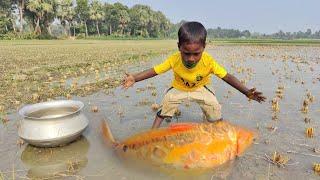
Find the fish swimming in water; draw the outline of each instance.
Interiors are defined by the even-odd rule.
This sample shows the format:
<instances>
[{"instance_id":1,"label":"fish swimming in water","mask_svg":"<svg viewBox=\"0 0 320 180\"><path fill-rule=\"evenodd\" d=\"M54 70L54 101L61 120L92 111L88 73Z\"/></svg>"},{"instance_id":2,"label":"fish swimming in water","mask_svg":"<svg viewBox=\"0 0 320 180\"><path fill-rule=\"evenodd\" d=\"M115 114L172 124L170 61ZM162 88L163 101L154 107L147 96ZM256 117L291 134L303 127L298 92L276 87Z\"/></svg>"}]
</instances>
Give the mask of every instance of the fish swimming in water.
<instances>
[{"instance_id":1,"label":"fish swimming in water","mask_svg":"<svg viewBox=\"0 0 320 180\"><path fill-rule=\"evenodd\" d=\"M116 148L117 152L121 154L121 156L127 156L150 162L156 165L171 167L178 169L198 169L213 168L221 165L231 160L240 155L252 144L254 137L254 133L251 131L231 124L224 120L211 123L178 123L172 124L167 127L156 129L151 129L128 138L121 142L116 141L113 136L108 125L105 121L102 121L102 133L105 140Z\"/></svg>"}]
</instances>

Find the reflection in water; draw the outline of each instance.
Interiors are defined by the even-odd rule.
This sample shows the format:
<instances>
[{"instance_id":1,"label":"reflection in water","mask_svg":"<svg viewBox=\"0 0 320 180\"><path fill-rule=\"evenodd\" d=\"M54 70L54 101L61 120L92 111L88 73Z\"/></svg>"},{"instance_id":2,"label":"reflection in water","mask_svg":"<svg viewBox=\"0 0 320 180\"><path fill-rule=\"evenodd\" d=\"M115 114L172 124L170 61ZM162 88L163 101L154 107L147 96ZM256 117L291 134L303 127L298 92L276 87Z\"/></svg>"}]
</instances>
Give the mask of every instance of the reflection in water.
<instances>
[{"instance_id":1,"label":"reflection in water","mask_svg":"<svg viewBox=\"0 0 320 180\"><path fill-rule=\"evenodd\" d=\"M37 178L66 176L74 174L78 172L87 165L88 160L87 158L87 154L89 147L89 142L85 137L81 136L78 140L68 145L62 147L50 148L40 148L29 145L25 148L21 155L21 160L28 170L28 177L32 178L37 177Z\"/></svg>"},{"instance_id":2,"label":"reflection in water","mask_svg":"<svg viewBox=\"0 0 320 180\"><path fill-rule=\"evenodd\" d=\"M201 169L191 170L193 169L186 170L166 169L162 168L160 171L163 173L167 174L170 178L175 179L183 180L204 179L213 179L217 180L228 179L229 176L234 165L234 161L230 161L226 163L212 169Z\"/></svg>"},{"instance_id":3,"label":"reflection in water","mask_svg":"<svg viewBox=\"0 0 320 180\"><path fill-rule=\"evenodd\" d=\"M170 166L166 166L158 165L154 164L149 161L139 159L132 157L126 157L117 155L120 160L121 165L122 166L118 167L119 171L128 173L129 174L133 174L138 177L143 174L142 179L150 179L151 176L154 179L164 179L187 180L210 179L222 180L220 179L228 179L230 176L234 167L235 167L237 163L237 159L229 161L226 163L214 168L210 169L177 169Z\"/></svg>"}]
</instances>

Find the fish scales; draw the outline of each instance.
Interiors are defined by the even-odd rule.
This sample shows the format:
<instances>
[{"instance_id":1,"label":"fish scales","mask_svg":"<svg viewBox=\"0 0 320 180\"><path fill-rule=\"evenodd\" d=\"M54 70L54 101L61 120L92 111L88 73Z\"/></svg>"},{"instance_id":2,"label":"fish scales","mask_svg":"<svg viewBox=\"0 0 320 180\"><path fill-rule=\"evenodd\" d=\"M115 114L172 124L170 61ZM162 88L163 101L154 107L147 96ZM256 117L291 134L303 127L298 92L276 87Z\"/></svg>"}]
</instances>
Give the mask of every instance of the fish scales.
<instances>
[{"instance_id":1,"label":"fish scales","mask_svg":"<svg viewBox=\"0 0 320 180\"><path fill-rule=\"evenodd\" d=\"M129 156L148 161L158 165L169 166L181 169L210 168L215 167L235 158L235 156L242 154L252 143L253 137L253 132L231 124L225 121L218 121L214 123L183 123L173 124L166 128L154 129L139 133L117 144L123 156Z\"/></svg>"}]
</instances>

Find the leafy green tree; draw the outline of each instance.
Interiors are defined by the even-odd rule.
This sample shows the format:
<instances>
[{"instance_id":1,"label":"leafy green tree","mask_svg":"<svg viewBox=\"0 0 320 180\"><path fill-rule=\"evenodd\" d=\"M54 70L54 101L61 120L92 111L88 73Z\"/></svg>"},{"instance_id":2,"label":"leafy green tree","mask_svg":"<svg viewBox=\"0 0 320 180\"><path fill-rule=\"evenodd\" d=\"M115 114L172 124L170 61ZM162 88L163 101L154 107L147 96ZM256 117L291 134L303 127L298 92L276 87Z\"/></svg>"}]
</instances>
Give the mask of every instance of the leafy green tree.
<instances>
[{"instance_id":1,"label":"leafy green tree","mask_svg":"<svg viewBox=\"0 0 320 180\"><path fill-rule=\"evenodd\" d=\"M115 17L116 12L115 14L116 11L113 5L108 3L105 3L104 8L104 13L105 17L104 18L105 22L108 27L108 34L111 35L113 33L114 25L117 20L116 15Z\"/></svg>"},{"instance_id":2,"label":"leafy green tree","mask_svg":"<svg viewBox=\"0 0 320 180\"><path fill-rule=\"evenodd\" d=\"M43 23L44 27L47 31L47 33L51 36L52 36L51 25L52 23L55 19L57 17L59 4L59 0L46 0L50 5L51 3L52 8L52 11L45 13L43 20Z\"/></svg>"},{"instance_id":3,"label":"leafy green tree","mask_svg":"<svg viewBox=\"0 0 320 180\"><path fill-rule=\"evenodd\" d=\"M305 33L307 38L311 38L312 32L312 30L311 29L307 29L306 33Z\"/></svg>"},{"instance_id":4,"label":"leafy green tree","mask_svg":"<svg viewBox=\"0 0 320 180\"><path fill-rule=\"evenodd\" d=\"M314 37L312 38L319 39L320 39L320 29L318 32L317 30L314 34Z\"/></svg>"},{"instance_id":5,"label":"leafy green tree","mask_svg":"<svg viewBox=\"0 0 320 180\"><path fill-rule=\"evenodd\" d=\"M249 30L245 30L241 33L243 34L241 35L247 38L248 38L252 35L251 34Z\"/></svg>"},{"instance_id":6,"label":"leafy green tree","mask_svg":"<svg viewBox=\"0 0 320 180\"><path fill-rule=\"evenodd\" d=\"M149 37L149 34L147 30L147 27L149 23L150 17L151 8L149 6L143 5L136 5L132 7L129 12L130 18L131 20L129 25L131 30L131 35L138 36Z\"/></svg>"},{"instance_id":7,"label":"leafy green tree","mask_svg":"<svg viewBox=\"0 0 320 180\"><path fill-rule=\"evenodd\" d=\"M59 4L58 9L57 15L60 20L62 25L63 25L64 29L64 34L70 36L71 34L70 28L71 24L72 24L74 28L73 20L75 19L75 15L76 13L74 8L73 7L73 0L60 0Z\"/></svg>"},{"instance_id":8,"label":"leafy green tree","mask_svg":"<svg viewBox=\"0 0 320 180\"><path fill-rule=\"evenodd\" d=\"M170 39L171 38L177 39L177 36L178 30L182 24L186 22L187 21L183 20L175 24L170 25L170 27L168 31ZM209 32L208 33L209 35Z\"/></svg>"},{"instance_id":9,"label":"leafy green tree","mask_svg":"<svg viewBox=\"0 0 320 180\"><path fill-rule=\"evenodd\" d=\"M7 10L11 8L12 2L11 0L1 0L0 3L0 11L1 15L2 13L7 11Z\"/></svg>"},{"instance_id":10,"label":"leafy green tree","mask_svg":"<svg viewBox=\"0 0 320 180\"><path fill-rule=\"evenodd\" d=\"M110 35L115 31L119 32L123 36L130 20L130 17L128 11L129 11L128 7L123 5L120 3L116 3L112 5L110 4L105 4L104 8L105 16L105 22L107 23L109 31L109 35Z\"/></svg>"},{"instance_id":11,"label":"leafy green tree","mask_svg":"<svg viewBox=\"0 0 320 180\"><path fill-rule=\"evenodd\" d=\"M159 11L155 12L152 11L151 14L151 19L149 19L148 28L148 32L151 37L164 37L168 36L169 29L171 25L169 21L162 12Z\"/></svg>"},{"instance_id":12,"label":"leafy green tree","mask_svg":"<svg viewBox=\"0 0 320 180\"><path fill-rule=\"evenodd\" d=\"M36 22L35 33L37 34L41 34L42 31L40 25L40 20L42 20L46 13L51 13L53 10L52 4L49 3L43 0L30 0L27 5L27 7L31 12L35 13L36 17Z\"/></svg>"},{"instance_id":13,"label":"leafy green tree","mask_svg":"<svg viewBox=\"0 0 320 180\"><path fill-rule=\"evenodd\" d=\"M11 26L12 29L14 29L14 19L12 15L12 4L11 0L1 0L0 3L0 33L5 33L9 31ZM10 23L11 22L13 23Z\"/></svg>"},{"instance_id":14,"label":"leafy green tree","mask_svg":"<svg viewBox=\"0 0 320 180\"><path fill-rule=\"evenodd\" d=\"M127 27L130 20L130 18L129 14L127 10L120 10L118 14L119 20L118 18L119 22L120 34L124 35L125 28Z\"/></svg>"},{"instance_id":15,"label":"leafy green tree","mask_svg":"<svg viewBox=\"0 0 320 180\"><path fill-rule=\"evenodd\" d=\"M103 20L104 16L103 6L102 6L101 2L97 0L93 0L91 4L90 5L90 9L89 13L90 15L90 19L94 21L95 22L96 30L99 36L100 36L99 23L99 21Z\"/></svg>"},{"instance_id":16,"label":"leafy green tree","mask_svg":"<svg viewBox=\"0 0 320 180\"><path fill-rule=\"evenodd\" d=\"M82 23L84 24L85 28L85 32L86 36L88 36L88 32L87 21L89 20L90 16L89 11L90 13L90 9L88 0L77 0L76 2L77 6L75 7L75 11L77 16L81 22Z\"/></svg>"},{"instance_id":17,"label":"leafy green tree","mask_svg":"<svg viewBox=\"0 0 320 180\"><path fill-rule=\"evenodd\" d=\"M23 21L24 11L26 4L27 0L12 0L12 5L16 7L19 13L19 32L23 32L23 26L24 22Z\"/></svg>"},{"instance_id":18,"label":"leafy green tree","mask_svg":"<svg viewBox=\"0 0 320 180\"><path fill-rule=\"evenodd\" d=\"M149 14L150 14L147 27L147 31L149 36L152 37L158 37L158 36L160 33L160 20L157 13L150 11Z\"/></svg>"}]
</instances>

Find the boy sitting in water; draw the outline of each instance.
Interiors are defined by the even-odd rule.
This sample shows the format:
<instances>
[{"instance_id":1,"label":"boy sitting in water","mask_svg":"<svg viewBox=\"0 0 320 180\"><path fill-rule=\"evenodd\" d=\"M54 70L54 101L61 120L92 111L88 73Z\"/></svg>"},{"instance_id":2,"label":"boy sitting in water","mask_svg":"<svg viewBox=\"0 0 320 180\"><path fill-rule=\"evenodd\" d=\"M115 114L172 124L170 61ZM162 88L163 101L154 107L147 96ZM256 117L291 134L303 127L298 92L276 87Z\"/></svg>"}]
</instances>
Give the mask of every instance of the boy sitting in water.
<instances>
[{"instance_id":1,"label":"boy sitting in water","mask_svg":"<svg viewBox=\"0 0 320 180\"><path fill-rule=\"evenodd\" d=\"M205 116L207 121L211 122L222 119L221 114L221 106L218 102L213 91L206 86L210 84L211 74L214 74L245 95L250 99L256 100L260 103L266 99L261 92L257 92L255 88L249 89L240 82L237 78L230 74L220 65L205 51L207 31L201 23L197 22L187 22L180 27L178 33L178 45L179 51L170 56L170 57L160 64L152 68L136 74L127 74L122 83L123 87L127 89L132 86L136 82L156 76L172 69L174 73L174 79L172 83L172 87L168 89L162 101L161 107L156 116L152 128L158 128L165 117L166 118L171 118L174 114L180 104L185 100L191 100L197 102L200 106Z\"/></svg>"}]
</instances>

